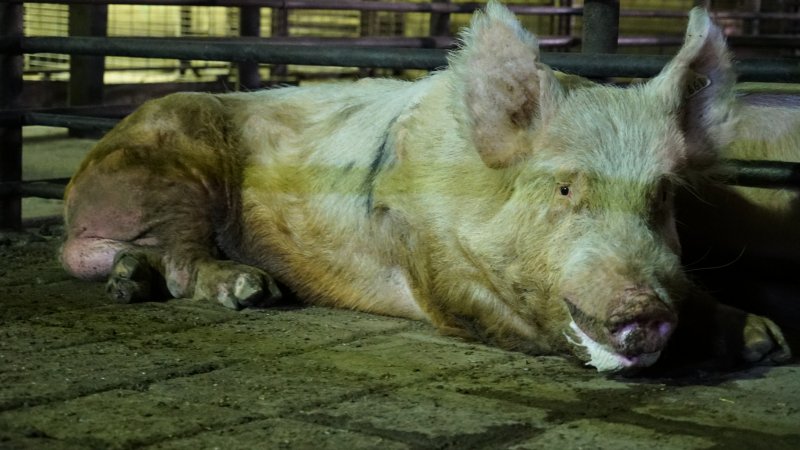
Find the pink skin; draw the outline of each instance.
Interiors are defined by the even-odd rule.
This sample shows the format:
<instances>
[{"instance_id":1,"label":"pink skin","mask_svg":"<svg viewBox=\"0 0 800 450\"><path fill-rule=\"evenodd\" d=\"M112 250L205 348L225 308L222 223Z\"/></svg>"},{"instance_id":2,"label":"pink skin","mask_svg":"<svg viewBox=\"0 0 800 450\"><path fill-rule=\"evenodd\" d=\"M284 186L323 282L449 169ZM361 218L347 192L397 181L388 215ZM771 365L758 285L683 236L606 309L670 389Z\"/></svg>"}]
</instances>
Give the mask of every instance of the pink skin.
<instances>
[{"instance_id":1,"label":"pink skin","mask_svg":"<svg viewBox=\"0 0 800 450\"><path fill-rule=\"evenodd\" d=\"M104 280L110 271L116 254L121 250L128 248L129 244L109 239L94 238L73 238L68 240L61 249L61 261L64 267L74 276L81 279L96 281Z\"/></svg>"}]
</instances>

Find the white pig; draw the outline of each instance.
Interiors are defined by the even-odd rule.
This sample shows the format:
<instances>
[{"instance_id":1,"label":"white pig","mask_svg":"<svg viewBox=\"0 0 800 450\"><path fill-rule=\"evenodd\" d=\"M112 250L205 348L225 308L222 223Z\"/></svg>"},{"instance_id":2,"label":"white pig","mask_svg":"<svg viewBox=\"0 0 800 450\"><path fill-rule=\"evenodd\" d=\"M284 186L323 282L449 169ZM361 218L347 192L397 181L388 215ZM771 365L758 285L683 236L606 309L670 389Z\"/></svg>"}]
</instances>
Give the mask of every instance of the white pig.
<instances>
[{"instance_id":1,"label":"white pig","mask_svg":"<svg viewBox=\"0 0 800 450\"><path fill-rule=\"evenodd\" d=\"M681 268L673 207L674 187L713 166L734 125L734 77L722 35L701 8L692 11L684 45L659 76L644 84L625 89L578 81L554 72L541 62L537 41L504 6L491 1L462 35L463 46L451 55L448 68L416 82L368 79L353 83L222 95L177 94L147 103L113 129L90 153L69 185L66 197L67 238L60 257L67 270L81 279L108 279L108 294L122 302L151 299L163 283L171 296L218 301L232 309L266 303L280 295L272 276L308 302L428 321L444 332L473 337L507 348L537 354L571 354L604 372L648 366L656 361L675 330L685 304L723 324L710 339L741 343L733 351L752 361L788 359L790 352L778 328L768 319L729 309L720 310L691 284Z\"/></svg>"}]
</instances>

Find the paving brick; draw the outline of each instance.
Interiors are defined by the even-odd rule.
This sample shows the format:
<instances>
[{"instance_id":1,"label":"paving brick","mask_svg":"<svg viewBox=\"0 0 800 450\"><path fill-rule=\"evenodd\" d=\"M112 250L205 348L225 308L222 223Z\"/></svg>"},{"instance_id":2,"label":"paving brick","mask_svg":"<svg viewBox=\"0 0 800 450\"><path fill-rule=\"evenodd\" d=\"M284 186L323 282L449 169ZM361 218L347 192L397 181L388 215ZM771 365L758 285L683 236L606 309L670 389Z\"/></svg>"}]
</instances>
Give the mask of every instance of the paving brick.
<instances>
[{"instance_id":1,"label":"paving brick","mask_svg":"<svg viewBox=\"0 0 800 450\"><path fill-rule=\"evenodd\" d=\"M27 430L69 443L74 443L96 448L125 448L164 440L172 437L191 435L220 426L241 423L254 420L245 412L228 407L193 403L160 395L153 395L132 390L119 389L90 395L57 403L0 413L0 427L6 429Z\"/></svg>"},{"instance_id":2,"label":"paving brick","mask_svg":"<svg viewBox=\"0 0 800 450\"><path fill-rule=\"evenodd\" d=\"M800 387L797 382L800 377L800 366L750 369L715 386L684 386L658 398L647 404L637 408L636 411L655 417L663 421L672 421L722 429L746 431L755 436L762 432L793 439L800 449Z\"/></svg>"},{"instance_id":3,"label":"paving brick","mask_svg":"<svg viewBox=\"0 0 800 450\"><path fill-rule=\"evenodd\" d=\"M146 447L148 449L179 450L195 450L199 448L227 450L248 450L261 448L280 449L348 450L371 449L394 450L408 449L408 445L380 437L296 420L278 419L270 419L198 434L192 438L172 440Z\"/></svg>"},{"instance_id":4,"label":"paving brick","mask_svg":"<svg viewBox=\"0 0 800 450\"><path fill-rule=\"evenodd\" d=\"M355 339L366 334L388 332L409 327L411 322L321 308L308 308L285 311L263 311L256 313L237 313L218 308L198 309L187 306L148 304L117 308L110 307L88 311L86 321L75 323L71 313L47 317L54 323L63 323L66 327L32 325L27 328L21 325L2 331L13 337L0 346L0 386L0 409L74 397L113 388L148 384L161 379L244 361L254 361L267 366L277 355L298 353L324 345ZM59 348L47 348L47 343L57 340L59 331L75 326L81 331L63 337L74 344L87 340L99 341ZM179 327L177 332L167 330Z\"/></svg>"},{"instance_id":5,"label":"paving brick","mask_svg":"<svg viewBox=\"0 0 800 450\"><path fill-rule=\"evenodd\" d=\"M140 336L135 340L138 346L188 351L201 349L208 354L222 355L236 359L266 362L278 356L296 354L322 347L350 341L374 334L392 333L411 327L418 327L422 325L408 320L388 318L348 311L314 307L283 310L275 309L252 310L236 313L227 321L171 333L156 333L149 336Z\"/></svg>"},{"instance_id":6,"label":"paving brick","mask_svg":"<svg viewBox=\"0 0 800 450\"><path fill-rule=\"evenodd\" d=\"M471 367L447 377L446 382L447 389L469 394L507 400L548 409L567 409L579 405L584 401L583 394L587 391L619 392L621 397L631 388L628 384L599 375L595 372L587 370L570 359L554 356L530 356L512 352L510 360L494 364L490 367Z\"/></svg>"},{"instance_id":7,"label":"paving brick","mask_svg":"<svg viewBox=\"0 0 800 450\"><path fill-rule=\"evenodd\" d=\"M527 441L510 446L509 450L570 449L603 449L626 450L640 450L650 448L656 448L660 450L675 450L706 449L714 447L714 442L704 438L684 435L677 433L661 433L639 426L621 423L611 423L599 420L579 420L550 428Z\"/></svg>"},{"instance_id":8,"label":"paving brick","mask_svg":"<svg viewBox=\"0 0 800 450\"><path fill-rule=\"evenodd\" d=\"M509 359L519 355L494 348L438 335L436 331L430 328L422 329L382 336L371 337L304 354L302 357L330 364L341 372L362 374L394 381L401 384L424 378L441 375L473 367L481 367L486 364Z\"/></svg>"},{"instance_id":9,"label":"paving brick","mask_svg":"<svg viewBox=\"0 0 800 450\"><path fill-rule=\"evenodd\" d=\"M210 309L196 308L176 301L175 304L147 303L128 305L107 305L76 310L62 311L22 320L11 321L4 324L0 332L3 339L0 343L0 351L12 348L20 352L36 351L48 349L53 349L112 339L123 339L139 335L151 335L158 332L186 329L236 318L237 314L224 308Z\"/></svg>"},{"instance_id":10,"label":"paving brick","mask_svg":"<svg viewBox=\"0 0 800 450\"><path fill-rule=\"evenodd\" d=\"M222 365L222 358L201 352L200 356L174 351L167 348L150 349L130 347L124 344L115 342L102 342L80 346L23 354L13 354L3 353L6 358L0 373L0 411L28 405L34 405L68 399L115 388L145 386L155 380L161 380L176 376L212 370Z\"/></svg>"},{"instance_id":11,"label":"paving brick","mask_svg":"<svg viewBox=\"0 0 800 450\"><path fill-rule=\"evenodd\" d=\"M407 443L408 445L426 448L480 448L484 446L502 448L504 442L517 441L541 433L547 414L544 410L499 400L466 395L444 389L430 389L420 386L412 386L356 398L303 412L304 420L361 432Z\"/></svg>"},{"instance_id":12,"label":"paving brick","mask_svg":"<svg viewBox=\"0 0 800 450\"><path fill-rule=\"evenodd\" d=\"M50 450L86 450L86 445L78 443L71 443L55 439L42 433L41 431L29 427L19 431L0 430L0 447L4 450L39 450L43 449Z\"/></svg>"},{"instance_id":13,"label":"paving brick","mask_svg":"<svg viewBox=\"0 0 800 450\"><path fill-rule=\"evenodd\" d=\"M148 393L193 402L227 406L265 417L279 417L353 397L362 396L369 392L382 390L385 386L381 380L364 375L341 373L331 366L300 358L281 358L274 360L241 363L189 377L178 377L148 385Z\"/></svg>"},{"instance_id":14,"label":"paving brick","mask_svg":"<svg viewBox=\"0 0 800 450\"><path fill-rule=\"evenodd\" d=\"M10 286L0 286L0 323L7 323L11 321L25 320L34 317L65 311L78 310L107 305L109 301L104 294L104 289L102 283L87 283L68 280L38 285L29 281L28 284L22 284Z\"/></svg>"}]
</instances>

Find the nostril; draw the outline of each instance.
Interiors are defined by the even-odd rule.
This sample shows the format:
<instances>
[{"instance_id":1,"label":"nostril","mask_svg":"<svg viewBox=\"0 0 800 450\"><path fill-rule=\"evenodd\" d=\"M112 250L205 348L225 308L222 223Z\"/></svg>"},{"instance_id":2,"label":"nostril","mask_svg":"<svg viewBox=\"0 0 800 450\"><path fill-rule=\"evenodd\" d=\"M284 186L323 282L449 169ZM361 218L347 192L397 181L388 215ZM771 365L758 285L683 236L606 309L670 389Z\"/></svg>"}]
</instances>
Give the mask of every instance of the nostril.
<instances>
[{"instance_id":1,"label":"nostril","mask_svg":"<svg viewBox=\"0 0 800 450\"><path fill-rule=\"evenodd\" d=\"M626 341L631 334L638 330L642 326L637 322L631 322L619 326L611 332L617 342L622 342Z\"/></svg>"},{"instance_id":2,"label":"nostril","mask_svg":"<svg viewBox=\"0 0 800 450\"><path fill-rule=\"evenodd\" d=\"M662 321L657 323L658 332L661 337L666 338L670 336L674 328L674 324L670 322L666 321Z\"/></svg>"},{"instance_id":3,"label":"nostril","mask_svg":"<svg viewBox=\"0 0 800 450\"><path fill-rule=\"evenodd\" d=\"M636 354L657 351L663 348L675 327L673 322L665 320L632 320L625 323L618 324L609 330L615 347L624 353Z\"/></svg>"}]
</instances>

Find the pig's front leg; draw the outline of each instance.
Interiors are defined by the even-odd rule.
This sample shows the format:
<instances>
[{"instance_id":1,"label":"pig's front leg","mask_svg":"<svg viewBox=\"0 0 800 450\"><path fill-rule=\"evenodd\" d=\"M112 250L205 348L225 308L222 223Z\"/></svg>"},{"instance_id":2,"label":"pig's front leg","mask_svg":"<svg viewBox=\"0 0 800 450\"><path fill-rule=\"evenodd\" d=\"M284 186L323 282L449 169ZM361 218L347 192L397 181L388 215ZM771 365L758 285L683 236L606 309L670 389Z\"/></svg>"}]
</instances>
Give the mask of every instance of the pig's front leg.
<instances>
[{"instance_id":1,"label":"pig's front leg","mask_svg":"<svg viewBox=\"0 0 800 450\"><path fill-rule=\"evenodd\" d=\"M672 358L682 360L709 360L719 365L730 366L741 364L771 365L788 362L791 358L792 352L780 328L772 320L718 302L708 294L697 291L683 306L679 325L671 347Z\"/></svg>"}]
</instances>

